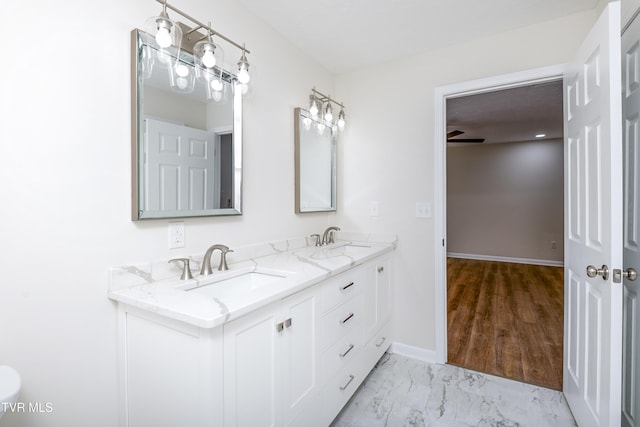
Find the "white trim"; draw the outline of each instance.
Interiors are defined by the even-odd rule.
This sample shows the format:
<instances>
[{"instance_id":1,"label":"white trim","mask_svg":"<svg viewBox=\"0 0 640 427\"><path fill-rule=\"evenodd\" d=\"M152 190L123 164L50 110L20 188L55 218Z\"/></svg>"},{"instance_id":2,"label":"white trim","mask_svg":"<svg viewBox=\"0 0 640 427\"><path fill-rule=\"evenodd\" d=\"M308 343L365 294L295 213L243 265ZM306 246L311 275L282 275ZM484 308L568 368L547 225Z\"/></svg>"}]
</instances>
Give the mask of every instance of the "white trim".
<instances>
[{"instance_id":1,"label":"white trim","mask_svg":"<svg viewBox=\"0 0 640 427\"><path fill-rule=\"evenodd\" d=\"M564 263L563 261L549 260L507 257L476 254L469 254L452 252L448 252L447 257L487 261L508 262L513 263L548 266L563 267Z\"/></svg>"},{"instance_id":2,"label":"white trim","mask_svg":"<svg viewBox=\"0 0 640 427\"><path fill-rule=\"evenodd\" d=\"M447 363L447 319L446 270L446 242L446 161L445 139L446 131L446 99L468 95L557 80L561 80L566 66L561 64L482 79L459 83L435 88L434 93L435 112L434 110L434 193L435 197L434 210L434 219L435 229L434 237L435 259L434 273L435 277L435 291L436 363Z\"/></svg>"},{"instance_id":3,"label":"white trim","mask_svg":"<svg viewBox=\"0 0 640 427\"><path fill-rule=\"evenodd\" d=\"M388 351L389 352L395 354L422 361L430 363L439 363L436 359L436 353L435 351L413 346L403 343L393 342Z\"/></svg>"}]
</instances>

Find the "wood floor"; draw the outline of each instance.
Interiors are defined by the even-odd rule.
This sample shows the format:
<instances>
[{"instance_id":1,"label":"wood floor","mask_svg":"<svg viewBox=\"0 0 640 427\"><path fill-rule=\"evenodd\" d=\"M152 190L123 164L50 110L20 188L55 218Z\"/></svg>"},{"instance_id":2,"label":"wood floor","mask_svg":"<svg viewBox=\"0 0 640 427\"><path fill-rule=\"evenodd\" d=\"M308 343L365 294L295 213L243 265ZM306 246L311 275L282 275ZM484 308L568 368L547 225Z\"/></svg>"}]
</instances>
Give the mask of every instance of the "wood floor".
<instances>
[{"instance_id":1,"label":"wood floor","mask_svg":"<svg viewBox=\"0 0 640 427\"><path fill-rule=\"evenodd\" d=\"M447 262L448 322L448 360L450 364L558 390L562 390L563 324L563 268L499 262L449 258Z\"/></svg>"}]
</instances>

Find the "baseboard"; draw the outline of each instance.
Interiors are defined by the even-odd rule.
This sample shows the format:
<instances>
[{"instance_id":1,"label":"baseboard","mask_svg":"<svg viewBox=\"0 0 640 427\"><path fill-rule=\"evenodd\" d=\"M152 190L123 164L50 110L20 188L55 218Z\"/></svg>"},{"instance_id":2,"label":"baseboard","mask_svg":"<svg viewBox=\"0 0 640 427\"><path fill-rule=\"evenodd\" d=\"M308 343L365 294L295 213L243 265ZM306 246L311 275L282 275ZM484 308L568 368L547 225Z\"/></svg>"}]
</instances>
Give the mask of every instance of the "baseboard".
<instances>
[{"instance_id":1,"label":"baseboard","mask_svg":"<svg viewBox=\"0 0 640 427\"><path fill-rule=\"evenodd\" d=\"M537 265L550 266L563 267L564 263L563 261L520 258L504 257L487 255L467 254L462 253L448 252L446 256L453 258L459 258L479 260L489 261L506 262L526 264Z\"/></svg>"},{"instance_id":2,"label":"baseboard","mask_svg":"<svg viewBox=\"0 0 640 427\"><path fill-rule=\"evenodd\" d=\"M395 354L422 361L430 363L438 363L435 351L409 345L403 343L393 342L388 352Z\"/></svg>"}]
</instances>

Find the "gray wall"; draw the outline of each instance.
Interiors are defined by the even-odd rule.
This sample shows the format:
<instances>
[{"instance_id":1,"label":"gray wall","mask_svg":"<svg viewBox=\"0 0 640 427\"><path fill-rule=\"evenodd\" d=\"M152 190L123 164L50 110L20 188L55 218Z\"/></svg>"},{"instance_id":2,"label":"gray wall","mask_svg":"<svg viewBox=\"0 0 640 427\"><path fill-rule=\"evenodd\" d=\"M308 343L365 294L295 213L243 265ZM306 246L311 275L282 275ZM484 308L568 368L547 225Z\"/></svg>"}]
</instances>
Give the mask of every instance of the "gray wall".
<instances>
[{"instance_id":1,"label":"gray wall","mask_svg":"<svg viewBox=\"0 0 640 427\"><path fill-rule=\"evenodd\" d=\"M491 257L562 262L563 258L563 145L561 140L495 144L448 148L447 153L447 220L448 252ZM552 249L552 241L556 241L556 248Z\"/></svg>"}]
</instances>

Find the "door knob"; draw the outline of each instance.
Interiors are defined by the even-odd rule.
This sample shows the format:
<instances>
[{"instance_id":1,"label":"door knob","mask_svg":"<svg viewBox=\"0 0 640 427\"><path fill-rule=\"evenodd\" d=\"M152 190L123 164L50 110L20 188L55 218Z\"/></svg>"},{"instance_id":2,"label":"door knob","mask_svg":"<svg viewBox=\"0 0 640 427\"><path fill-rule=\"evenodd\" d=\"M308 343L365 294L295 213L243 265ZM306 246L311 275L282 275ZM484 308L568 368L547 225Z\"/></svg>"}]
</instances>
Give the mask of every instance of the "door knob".
<instances>
[{"instance_id":1,"label":"door knob","mask_svg":"<svg viewBox=\"0 0 640 427\"><path fill-rule=\"evenodd\" d=\"M597 276L597 275L601 275L603 279L604 280L608 280L609 276L609 270L607 266L603 265L601 269L597 269L597 268L591 265L587 266L586 271L588 277L593 278Z\"/></svg>"},{"instance_id":2,"label":"door knob","mask_svg":"<svg viewBox=\"0 0 640 427\"><path fill-rule=\"evenodd\" d=\"M625 277L630 281L634 281L637 279L638 275L636 269L630 267L623 271L622 271L621 275Z\"/></svg>"}]
</instances>

